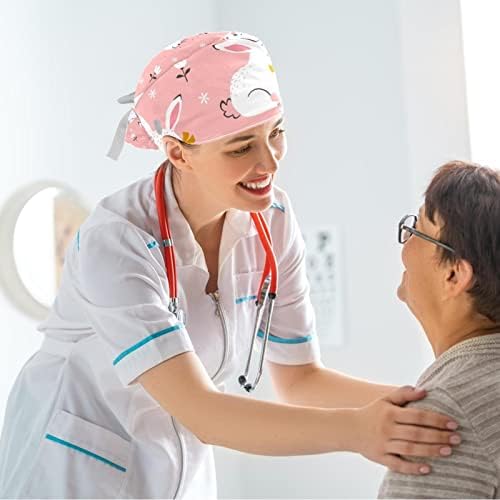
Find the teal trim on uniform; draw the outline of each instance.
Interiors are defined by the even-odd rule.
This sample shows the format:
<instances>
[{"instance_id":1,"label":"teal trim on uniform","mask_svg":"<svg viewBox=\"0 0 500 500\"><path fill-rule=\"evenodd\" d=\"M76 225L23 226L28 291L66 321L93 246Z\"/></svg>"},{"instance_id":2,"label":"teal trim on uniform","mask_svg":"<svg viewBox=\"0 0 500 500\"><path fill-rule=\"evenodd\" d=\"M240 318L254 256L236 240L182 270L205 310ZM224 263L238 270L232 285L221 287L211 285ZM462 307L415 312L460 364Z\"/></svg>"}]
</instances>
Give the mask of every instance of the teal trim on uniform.
<instances>
[{"instance_id":1,"label":"teal trim on uniform","mask_svg":"<svg viewBox=\"0 0 500 500\"><path fill-rule=\"evenodd\" d=\"M150 335L134 345L123 352L113 361L113 365L115 365L119 362L125 357L129 354L138 349L150 341L164 335L181 329L183 326L180 322L178 324Z\"/></svg>"},{"instance_id":2,"label":"teal trim on uniform","mask_svg":"<svg viewBox=\"0 0 500 500\"><path fill-rule=\"evenodd\" d=\"M273 342L285 344L299 344L307 342L312 340L312 336L310 335L303 337L292 338L288 339L286 338L282 338L269 334L268 340ZM261 330L259 330L258 335L259 338L264 338L264 332Z\"/></svg>"},{"instance_id":3,"label":"teal trim on uniform","mask_svg":"<svg viewBox=\"0 0 500 500\"><path fill-rule=\"evenodd\" d=\"M273 202L271 206L271 208L276 208L285 213L285 209L284 205L281 204L277 202Z\"/></svg>"},{"instance_id":4,"label":"teal trim on uniform","mask_svg":"<svg viewBox=\"0 0 500 500\"><path fill-rule=\"evenodd\" d=\"M77 249L79 252L80 248L80 230L78 230L77 235Z\"/></svg>"},{"instance_id":5,"label":"teal trim on uniform","mask_svg":"<svg viewBox=\"0 0 500 500\"><path fill-rule=\"evenodd\" d=\"M242 297L235 299L235 303L238 304L245 302L254 300L257 298L256 295L252 295L250 296Z\"/></svg>"},{"instance_id":6,"label":"teal trim on uniform","mask_svg":"<svg viewBox=\"0 0 500 500\"><path fill-rule=\"evenodd\" d=\"M72 449L80 452L106 464L121 471L122 472L126 472L126 468L123 467L109 460L90 451L75 445L69 442L56 437L50 434L46 434L45 438L56 443L60 444Z\"/></svg>"},{"instance_id":7,"label":"teal trim on uniform","mask_svg":"<svg viewBox=\"0 0 500 500\"><path fill-rule=\"evenodd\" d=\"M155 240L154 240L149 243L147 243L147 247L150 249L156 248L160 244ZM163 247L169 247L173 246L173 243L171 239L166 239L168 240L162 240L162 243Z\"/></svg>"}]
</instances>

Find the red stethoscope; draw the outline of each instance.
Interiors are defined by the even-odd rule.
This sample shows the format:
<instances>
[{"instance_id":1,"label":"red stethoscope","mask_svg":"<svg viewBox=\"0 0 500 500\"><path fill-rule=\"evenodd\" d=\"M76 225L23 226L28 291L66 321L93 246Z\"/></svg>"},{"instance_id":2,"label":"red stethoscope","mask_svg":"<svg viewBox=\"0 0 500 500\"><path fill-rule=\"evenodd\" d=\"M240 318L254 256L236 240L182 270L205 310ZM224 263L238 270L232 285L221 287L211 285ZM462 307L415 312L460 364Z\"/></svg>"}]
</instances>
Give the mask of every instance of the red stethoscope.
<instances>
[{"instance_id":1,"label":"red stethoscope","mask_svg":"<svg viewBox=\"0 0 500 500\"><path fill-rule=\"evenodd\" d=\"M262 245L266 254L266 260L259 286L256 302L256 318L245 371L237 380L248 393L255 389L262 375L264 359L270 331L271 322L278 286L277 262L272 247L272 242L269 229L261 213L250 212L250 215L257 230ZM181 322L185 324L185 316L178 302L176 268L174 246L169 224L165 196L165 182L166 164L164 163L157 170L154 179L157 210L162 240L163 253L169 287L169 303L168 308ZM268 312L257 374L253 383L248 382L248 378L255 342L259 332L266 304L268 304Z\"/></svg>"}]
</instances>

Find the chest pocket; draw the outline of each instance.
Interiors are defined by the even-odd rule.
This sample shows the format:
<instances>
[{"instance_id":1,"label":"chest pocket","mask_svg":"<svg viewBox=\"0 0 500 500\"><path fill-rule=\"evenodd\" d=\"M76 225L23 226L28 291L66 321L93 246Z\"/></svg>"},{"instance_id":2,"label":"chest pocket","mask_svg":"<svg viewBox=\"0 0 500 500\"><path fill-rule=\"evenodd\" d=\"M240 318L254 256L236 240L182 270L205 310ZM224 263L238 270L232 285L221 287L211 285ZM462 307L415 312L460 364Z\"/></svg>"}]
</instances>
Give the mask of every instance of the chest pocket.
<instances>
[{"instance_id":1,"label":"chest pocket","mask_svg":"<svg viewBox=\"0 0 500 500\"><path fill-rule=\"evenodd\" d=\"M126 478L129 466L131 443L110 431L60 409L51 420L42 438L28 482L21 493L21 497L56 498L92 498L119 497Z\"/></svg>"},{"instance_id":2,"label":"chest pocket","mask_svg":"<svg viewBox=\"0 0 500 500\"><path fill-rule=\"evenodd\" d=\"M235 279L235 305L240 307L236 310L247 308L255 310L255 302L257 299L258 290L262 274L262 270L254 271L236 274Z\"/></svg>"},{"instance_id":3,"label":"chest pocket","mask_svg":"<svg viewBox=\"0 0 500 500\"><path fill-rule=\"evenodd\" d=\"M246 272L235 275L235 292L234 305L238 326L238 330L242 336L243 344L247 350L254 329L257 309L255 303L257 299L258 291L262 274L262 270Z\"/></svg>"}]
</instances>

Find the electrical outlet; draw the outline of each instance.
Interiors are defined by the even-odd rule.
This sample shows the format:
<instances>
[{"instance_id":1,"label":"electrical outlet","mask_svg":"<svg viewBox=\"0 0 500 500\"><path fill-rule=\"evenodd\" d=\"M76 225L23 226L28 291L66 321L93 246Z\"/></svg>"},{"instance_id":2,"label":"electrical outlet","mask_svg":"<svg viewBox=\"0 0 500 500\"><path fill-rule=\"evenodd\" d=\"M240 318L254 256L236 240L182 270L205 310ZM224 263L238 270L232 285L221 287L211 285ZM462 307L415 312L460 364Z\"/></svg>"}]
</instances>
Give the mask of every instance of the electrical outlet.
<instances>
[{"instance_id":1,"label":"electrical outlet","mask_svg":"<svg viewBox=\"0 0 500 500\"><path fill-rule=\"evenodd\" d=\"M332 346L339 346L343 344L342 325L342 312L340 248L338 232L335 226L322 226L303 231L303 236L306 243L306 259L307 275L311 287L310 296L316 315L316 329L320 344Z\"/></svg>"}]
</instances>

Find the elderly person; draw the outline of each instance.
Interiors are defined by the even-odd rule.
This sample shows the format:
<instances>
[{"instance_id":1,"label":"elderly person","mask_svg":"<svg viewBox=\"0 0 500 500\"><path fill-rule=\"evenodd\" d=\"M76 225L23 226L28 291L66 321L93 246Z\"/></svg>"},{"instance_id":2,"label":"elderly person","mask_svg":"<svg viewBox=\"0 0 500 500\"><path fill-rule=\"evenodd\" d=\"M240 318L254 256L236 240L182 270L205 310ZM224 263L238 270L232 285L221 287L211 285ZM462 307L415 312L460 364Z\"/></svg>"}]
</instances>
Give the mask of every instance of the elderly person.
<instances>
[{"instance_id":1,"label":"elderly person","mask_svg":"<svg viewBox=\"0 0 500 500\"><path fill-rule=\"evenodd\" d=\"M451 416L459 423L462 443L446 461L441 456L428 460L433 472L426 476L404 476L395 472L388 472L379 491L379 498L499 498L500 432L500 172L486 167L457 161L441 166L425 193L425 201L417 216L411 215L404 217L399 224L399 240L403 245L402 258L405 269L398 294L421 324L437 359L421 376L417 385L428 391L428 397L409 406L443 412ZM406 457L416 463L421 459Z\"/></svg>"}]
</instances>

